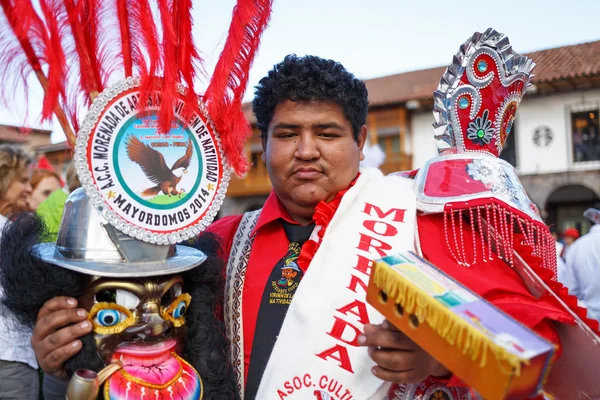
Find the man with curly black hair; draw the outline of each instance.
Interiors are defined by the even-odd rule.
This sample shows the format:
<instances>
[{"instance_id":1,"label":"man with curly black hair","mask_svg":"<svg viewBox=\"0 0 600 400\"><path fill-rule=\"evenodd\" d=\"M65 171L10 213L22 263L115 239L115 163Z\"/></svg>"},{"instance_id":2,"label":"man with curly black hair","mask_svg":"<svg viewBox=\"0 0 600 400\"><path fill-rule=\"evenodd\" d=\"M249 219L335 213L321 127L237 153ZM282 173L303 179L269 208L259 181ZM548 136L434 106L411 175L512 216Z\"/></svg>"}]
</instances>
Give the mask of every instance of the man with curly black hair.
<instances>
[{"instance_id":1,"label":"man with curly black hair","mask_svg":"<svg viewBox=\"0 0 600 400\"><path fill-rule=\"evenodd\" d=\"M368 104L367 91L364 83L345 70L341 63L312 56L300 57L289 55L260 81L255 91L253 108L262 137L264 150L263 156L275 193L296 222L307 222L311 220L316 206L320 201L329 201L340 191L346 188L358 173L358 162L363 159L362 151L366 138L366 121Z\"/></svg>"},{"instance_id":2,"label":"man with curly black hair","mask_svg":"<svg viewBox=\"0 0 600 400\"><path fill-rule=\"evenodd\" d=\"M241 376L246 371L246 398L268 398L277 392L279 396L299 392L314 383L318 389L314 391L315 396L320 390L347 399L370 395L379 384L372 374L383 380L398 382L418 382L431 375L444 375L449 372L398 331L385 324L365 326L365 336L357 334L362 322L375 321L373 317L360 318L358 322L332 318L333 326L303 321L312 326L303 326L290 322L293 314L327 312L309 305L307 297L294 298L298 307L288 310L289 304L273 304L270 300L281 294L269 286L272 280L268 265L273 265L291 238L294 229L311 229L314 223L324 232L328 223L317 217L325 208L335 212L346 192L359 181L359 163L364 157L362 151L367 135L366 120L368 108L368 94L364 83L346 70L340 63L313 56L289 55L258 83L252 105L261 134L264 151L262 159L266 164L273 190L256 222L253 240L245 277L241 308L244 339ZM284 353L291 350L284 342L299 344L298 338L290 334L285 342L277 339L277 335L304 329L321 329L319 340L329 336L344 344L350 342L352 346L315 346L322 351L317 354L307 346L296 349L310 353L309 359L296 361L303 383L294 382L294 374L279 373L289 360ZM225 238L234 238L237 229L247 218L236 216L226 218L210 228ZM342 390L324 379L314 382L316 370L322 377L350 371L365 378L352 381ZM309 267L316 270L320 265L312 261L310 248L318 244L310 239L297 260L303 275ZM352 312L361 314L365 309L363 293L355 298L356 309L347 308L346 315ZM369 346L373 359L378 364L371 372L372 362L359 344ZM363 170L363 179L381 179L381 174L369 174ZM345 284L346 273L341 265L338 272L339 280ZM346 334L356 328L354 340L348 341ZM367 248L370 259L382 255ZM236 238L227 243L227 248L242 241ZM321 296L319 292L306 288L305 293ZM385 354L373 351L378 348L386 348ZM235 268L228 278L234 282ZM309 368L315 362L324 364ZM265 249L273 251L264 255Z\"/></svg>"},{"instance_id":3,"label":"man with curly black hair","mask_svg":"<svg viewBox=\"0 0 600 400\"><path fill-rule=\"evenodd\" d=\"M384 177L379 170L366 169L358 173L367 134L368 93L364 83L346 70L340 63L313 56L289 55L262 79L256 88L253 108L262 137L263 155L273 190L261 210L223 218L212 224L208 230L223 239L224 258L228 258L225 291L224 318L232 344L231 357L236 370L239 393L246 399L321 398L355 399L384 398L389 389L389 382L419 382L431 375L444 376L449 372L401 333L385 323L381 315L366 305L365 292L370 260L381 257L393 248L397 252L412 243L416 214L404 211L415 207L411 182L401 177ZM50 344L36 327L33 343L42 366L55 368L76 352L78 348L69 346L82 334L81 329L64 327L66 323L84 320L75 314L75 306L65 303L58 308L69 308L72 313L54 317L41 310L61 341ZM284 287L277 285L283 270L293 266L295 274Z\"/></svg>"}]
</instances>

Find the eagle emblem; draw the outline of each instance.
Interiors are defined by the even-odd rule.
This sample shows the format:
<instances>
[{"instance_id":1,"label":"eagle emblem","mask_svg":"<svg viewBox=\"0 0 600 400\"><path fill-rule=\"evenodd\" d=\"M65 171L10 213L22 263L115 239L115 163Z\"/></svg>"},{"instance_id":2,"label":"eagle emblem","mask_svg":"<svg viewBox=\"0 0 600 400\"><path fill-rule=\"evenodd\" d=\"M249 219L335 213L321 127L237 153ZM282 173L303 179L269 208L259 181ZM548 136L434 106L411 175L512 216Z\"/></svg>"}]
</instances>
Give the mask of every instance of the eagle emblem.
<instances>
[{"instance_id":1,"label":"eagle emblem","mask_svg":"<svg viewBox=\"0 0 600 400\"><path fill-rule=\"evenodd\" d=\"M140 196L145 199L152 199L161 192L169 197L174 196L181 197L185 190L177 188L178 183L181 181L183 174L187 173L193 154L193 145L190 137L185 148L185 154L180 158L169 168L162 154L148 145L143 143L135 135L129 135L126 141L126 151L130 160L138 164L147 178L155 185L140 192Z\"/></svg>"}]
</instances>

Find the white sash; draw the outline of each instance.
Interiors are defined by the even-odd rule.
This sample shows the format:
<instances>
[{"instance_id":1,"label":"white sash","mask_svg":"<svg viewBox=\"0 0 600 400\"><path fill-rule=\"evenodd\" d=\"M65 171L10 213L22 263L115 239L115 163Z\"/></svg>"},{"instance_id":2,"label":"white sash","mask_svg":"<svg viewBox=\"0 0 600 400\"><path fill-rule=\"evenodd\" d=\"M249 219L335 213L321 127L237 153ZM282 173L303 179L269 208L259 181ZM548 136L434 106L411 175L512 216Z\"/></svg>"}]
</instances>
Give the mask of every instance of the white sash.
<instances>
[{"instance_id":1,"label":"white sash","mask_svg":"<svg viewBox=\"0 0 600 400\"><path fill-rule=\"evenodd\" d=\"M321 244L291 303L259 388L257 399L265 400L276 399L325 399L348 400L383 399L389 385L373 376L370 369L375 365L367 353L367 348L356 346L356 339L365 322L381 323L384 317L365 302L365 298L370 270L366 270L367 262L381 257L380 251L386 254L413 249L416 219L416 202L412 180L396 176L385 176L377 169L364 169L354 186L344 196L339 208L328 226Z\"/></svg>"}]
</instances>

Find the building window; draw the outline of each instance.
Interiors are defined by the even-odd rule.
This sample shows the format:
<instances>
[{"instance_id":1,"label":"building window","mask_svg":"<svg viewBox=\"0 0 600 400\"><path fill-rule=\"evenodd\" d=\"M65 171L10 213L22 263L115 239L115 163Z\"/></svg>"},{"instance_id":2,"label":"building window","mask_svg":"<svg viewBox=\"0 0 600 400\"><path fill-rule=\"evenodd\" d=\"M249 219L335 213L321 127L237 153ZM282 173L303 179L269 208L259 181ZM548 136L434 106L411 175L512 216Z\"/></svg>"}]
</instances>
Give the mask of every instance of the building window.
<instances>
[{"instance_id":1,"label":"building window","mask_svg":"<svg viewBox=\"0 0 600 400\"><path fill-rule=\"evenodd\" d=\"M514 121L511 129L511 133L508 136L503 149L500 155L500 158L506 161L516 168L517 166L517 159L516 138L517 132L516 125L516 121Z\"/></svg>"},{"instance_id":2,"label":"building window","mask_svg":"<svg viewBox=\"0 0 600 400\"><path fill-rule=\"evenodd\" d=\"M571 111L571 118L572 147L573 155L573 162L578 163L594 161L600 161L600 141L599 108L597 107L581 111Z\"/></svg>"},{"instance_id":3,"label":"building window","mask_svg":"<svg viewBox=\"0 0 600 400\"><path fill-rule=\"evenodd\" d=\"M378 137L378 143L380 147L385 153L390 155L394 154L399 155L400 153L400 140L399 136L390 136L386 137Z\"/></svg>"},{"instance_id":4,"label":"building window","mask_svg":"<svg viewBox=\"0 0 600 400\"><path fill-rule=\"evenodd\" d=\"M400 138L400 131L396 128L389 128L385 129L378 129L377 133L378 137L377 141L381 149L388 155L395 155L396 157L400 156L401 151Z\"/></svg>"}]
</instances>

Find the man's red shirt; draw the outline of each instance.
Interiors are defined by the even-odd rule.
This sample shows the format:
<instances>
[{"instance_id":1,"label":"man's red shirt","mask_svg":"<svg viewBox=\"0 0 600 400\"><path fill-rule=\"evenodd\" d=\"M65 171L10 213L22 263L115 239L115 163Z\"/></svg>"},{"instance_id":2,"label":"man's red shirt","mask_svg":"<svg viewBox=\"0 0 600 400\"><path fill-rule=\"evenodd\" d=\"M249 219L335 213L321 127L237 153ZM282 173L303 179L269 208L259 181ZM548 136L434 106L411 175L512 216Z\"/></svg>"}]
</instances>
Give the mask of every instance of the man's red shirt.
<instances>
[{"instance_id":1,"label":"man's red shirt","mask_svg":"<svg viewBox=\"0 0 600 400\"><path fill-rule=\"evenodd\" d=\"M566 312L552 304L537 300L528 291L524 283L505 262L497 258L492 261L478 262L469 268L461 266L452 258L443 241L443 215L419 215L417 219L422 252L427 259L482 297L549 340L558 345L560 342L557 334L550 321L566 321ZM280 218L291 223L295 223L274 192L271 193L265 203L253 232L254 240L247 268L242 297L245 372L247 375L258 313L264 289L274 265L287 251L289 242L281 224L275 221ZM221 238L224 259L228 259L234 236L242 217L242 215L223 217L211 225L207 230ZM467 251L472 250L470 227L466 226L464 232ZM461 385L457 378L452 378L451 385Z\"/></svg>"},{"instance_id":2,"label":"man's red shirt","mask_svg":"<svg viewBox=\"0 0 600 400\"><path fill-rule=\"evenodd\" d=\"M247 376L258 313L263 292L275 264L284 256L288 249L289 241L281 224L276 221L281 219L292 224L296 224L274 192L272 191L265 203L256 225L252 233L254 240L247 267L242 296L243 330L244 340L244 371ZM234 236L243 215L223 217L210 225L207 231L220 237L223 248L223 257L227 260L229 256Z\"/></svg>"}]
</instances>

